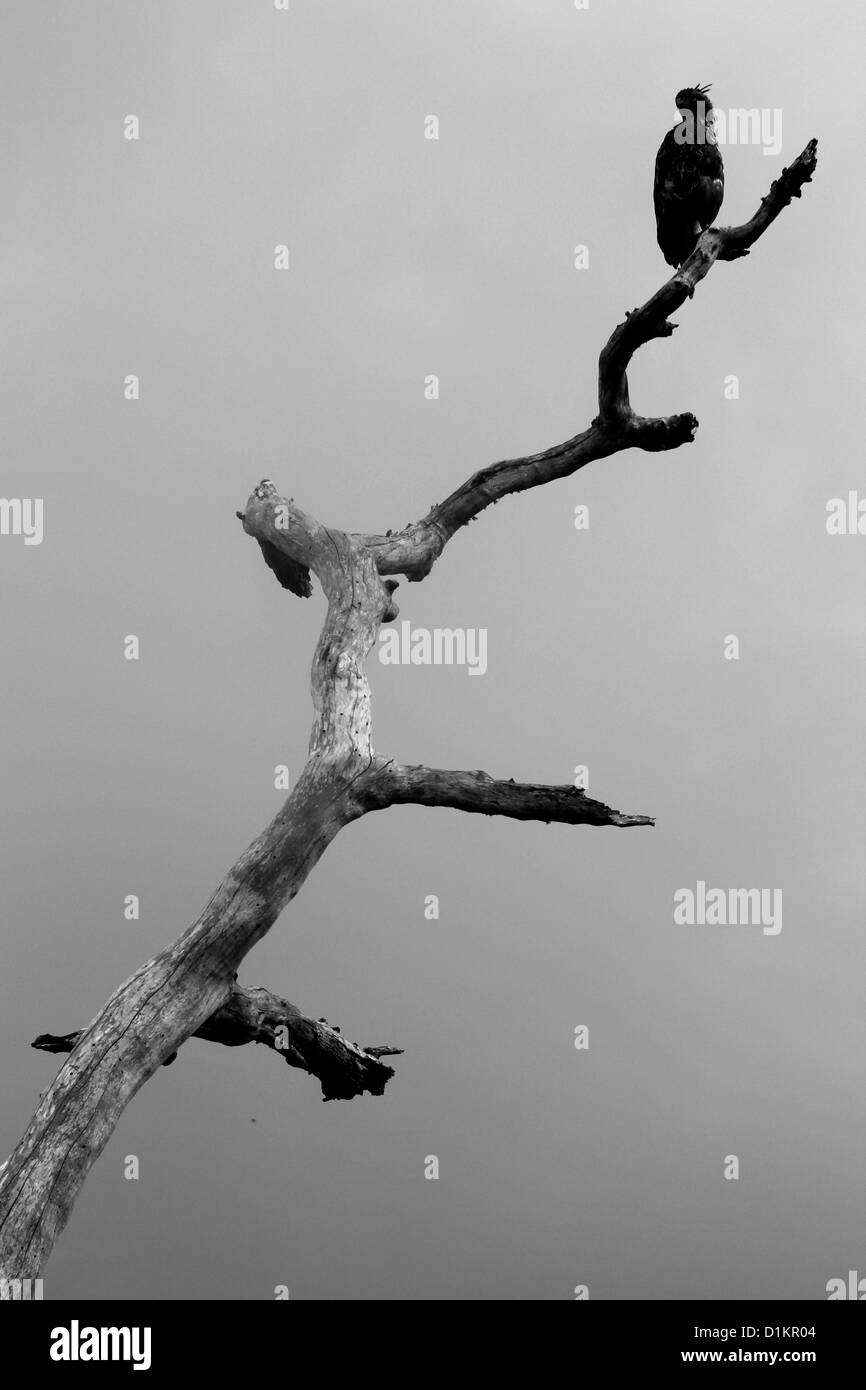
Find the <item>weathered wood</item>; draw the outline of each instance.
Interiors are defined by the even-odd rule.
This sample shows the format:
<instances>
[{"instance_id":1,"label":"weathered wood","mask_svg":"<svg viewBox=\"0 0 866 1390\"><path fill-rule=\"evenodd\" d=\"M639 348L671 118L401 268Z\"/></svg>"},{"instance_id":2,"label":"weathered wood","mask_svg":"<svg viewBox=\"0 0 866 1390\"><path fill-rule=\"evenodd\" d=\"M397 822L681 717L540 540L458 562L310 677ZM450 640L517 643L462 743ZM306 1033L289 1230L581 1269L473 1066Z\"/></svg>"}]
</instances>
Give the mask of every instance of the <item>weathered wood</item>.
<instances>
[{"instance_id":1,"label":"weathered wood","mask_svg":"<svg viewBox=\"0 0 866 1390\"><path fill-rule=\"evenodd\" d=\"M283 586L305 596L311 570L320 581L329 607L313 661L311 684L315 716L307 764L280 812L237 861L193 925L117 989L92 1022L75 1037L73 1049L43 1097L23 1138L0 1171L0 1279L38 1277L91 1167L135 1093L193 1035L254 1040L267 1043L275 1014L295 1019L290 1063L321 1076L325 1051L335 1063L326 1081L332 1095L373 1092L392 1070L376 1061L396 1048L358 1049L351 1067L339 1035L321 1030L267 991L240 990L235 979L242 960L274 923L340 830L368 811L411 802L516 818L623 827L652 825L651 817L621 813L570 788L497 781L482 773L399 767L374 753L371 738L370 690L364 667L382 624L397 617L394 574L422 580L456 531L502 497L569 475L588 463L633 446L651 451L676 447L691 440L698 423L690 414L651 420L636 416L629 405L626 370L637 347L674 332L667 316L687 299L715 261L742 257L810 177L816 162L814 140L771 188L754 219L740 228L706 230L691 256L654 296L614 331L599 361L599 415L583 433L538 454L494 464L478 472L418 522L395 535L352 535L327 528L281 497L270 481L257 486L241 515L245 530L259 542L267 563Z\"/></svg>"},{"instance_id":2,"label":"weathered wood","mask_svg":"<svg viewBox=\"0 0 866 1390\"><path fill-rule=\"evenodd\" d=\"M232 1047L253 1043L265 1045L278 1053L292 1067L301 1069L320 1080L324 1100L345 1099L364 1094L381 1095L394 1070L379 1060L384 1055L401 1055L402 1049L385 1045L363 1048L343 1037L340 1031L323 1018L314 1020L283 998L261 987L247 988L235 984L224 1004L196 1030L192 1036ZM83 1032L77 1031L63 1035L41 1034L30 1044L35 1049L57 1053L70 1053ZM169 1066L178 1056L175 1051L165 1058L162 1065Z\"/></svg>"},{"instance_id":3,"label":"weathered wood","mask_svg":"<svg viewBox=\"0 0 866 1390\"><path fill-rule=\"evenodd\" d=\"M364 778L358 792L368 809L378 809L397 804L412 804L447 807L480 814L575 825L630 827L654 825L653 817L620 813L569 785L559 786L519 783L494 779L484 771L451 771L419 766L398 766L387 764Z\"/></svg>"}]
</instances>

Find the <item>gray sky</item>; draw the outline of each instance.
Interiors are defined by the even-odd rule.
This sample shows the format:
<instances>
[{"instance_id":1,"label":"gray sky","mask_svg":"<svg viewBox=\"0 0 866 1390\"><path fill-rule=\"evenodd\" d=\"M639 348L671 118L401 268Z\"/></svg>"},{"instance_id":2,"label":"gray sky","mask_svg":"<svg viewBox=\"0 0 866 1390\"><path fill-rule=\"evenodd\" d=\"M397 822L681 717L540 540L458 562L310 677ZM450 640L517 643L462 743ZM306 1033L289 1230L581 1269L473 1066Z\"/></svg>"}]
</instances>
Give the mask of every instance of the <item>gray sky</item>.
<instances>
[{"instance_id":1,"label":"gray sky","mask_svg":"<svg viewBox=\"0 0 866 1390\"><path fill-rule=\"evenodd\" d=\"M354 530L402 527L486 462L541 449L578 432L595 414L597 354L615 324L667 277L652 221L652 166L680 85L711 81L717 106L782 110L782 153L727 146L724 222L741 222L812 135L820 137L818 174L745 261L717 266L680 313L677 335L643 349L631 372L632 402L645 414L692 410L701 423L695 444L660 456L631 451L501 505L456 537L425 584L400 587L401 616L417 626L486 627L488 671L371 665L376 748L398 759L561 783L588 763L591 793L624 810L656 815L657 828L624 832L491 821L444 810L392 809L345 829L243 972L364 1042L406 1047L385 1097L322 1106L317 1084L262 1051L192 1043L139 1094L93 1172L46 1273L45 1297L264 1299L283 1282L297 1299L569 1299L580 1282L597 1298L823 1298L827 1279L866 1267L864 1240L864 642L862 537L826 535L825 502L866 485L863 467L862 181L859 177L863 9L858 3L593 1L584 14L566 0L297 1L282 15L266 0L7 2L2 20L3 496L45 498L44 544L0 536L4 620L0 1149L16 1144L55 1063L28 1047L36 1033L82 1027L124 977L182 931L278 805L273 765L302 766L311 720L307 673L324 608L282 593L233 515L264 475L325 523ZM675 926L672 894L702 879L712 886L781 888L784 928ZM141 921L123 921L125 894L141 895ZM142 640L138 664L121 657L126 633ZM273 246L286 242L291 271L272 269ZM126 374L140 374L141 400L123 400ZM139 1155L140 1181L123 1180L124 1155ZM575 504L590 506L590 530L574 531ZM122 138L127 113L142 121L138 143ZM724 1181L725 1155L739 1155L740 1181ZM428 893L440 895L440 921L423 920ZM440 376L440 400L423 399L426 374ZM590 1026L590 1050L574 1050L575 1025ZM589 270L573 269L575 244L589 246ZM740 636L740 661L722 658L730 633ZM426 1154L440 1158L440 1180L424 1180ZM439 142L423 139L429 113L440 117Z\"/></svg>"}]
</instances>

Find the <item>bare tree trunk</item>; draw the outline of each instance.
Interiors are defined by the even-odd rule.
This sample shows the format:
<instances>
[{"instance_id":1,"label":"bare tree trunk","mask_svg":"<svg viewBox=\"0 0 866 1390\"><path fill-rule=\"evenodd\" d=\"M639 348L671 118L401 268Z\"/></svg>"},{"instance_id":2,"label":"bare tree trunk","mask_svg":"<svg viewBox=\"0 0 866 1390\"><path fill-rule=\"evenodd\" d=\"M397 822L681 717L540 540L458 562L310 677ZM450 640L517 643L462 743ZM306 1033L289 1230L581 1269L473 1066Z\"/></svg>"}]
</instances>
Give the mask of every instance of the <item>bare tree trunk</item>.
<instances>
[{"instance_id":1,"label":"bare tree trunk","mask_svg":"<svg viewBox=\"0 0 866 1390\"><path fill-rule=\"evenodd\" d=\"M287 906L341 827L372 810L411 802L515 818L616 827L652 825L649 816L623 814L569 786L530 785L493 779L486 773L397 766L373 752L370 695L364 666L382 625L397 617L392 574L423 580L454 533L499 498L570 475L587 463L633 447L656 452L692 441L698 423L691 414L644 419L630 409L626 371L637 347L675 330L668 317L688 299L715 261L742 257L810 178L817 160L814 139L772 186L753 219L739 228L706 230L691 256L654 296L616 328L599 357L599 415L583 434L536 455L490 465L477 473L420 521L393 535L352 535L327 528L278 495L273 483L263 482L252 493L241 519L283 586L299 594L309 593L308 570L318 575L329 607L313 662L312 691L315 714L308 763L281 811L234 865L193 926L117 989L94 1020L80 1032L60 1037L41 1035L33 1045L48 1051L72 1050L43 1098L23 1138L0 1172L0 1279L38 1277L92 1166L134 1094L193 1034L225 1043L263 1042L321 1080L325 1099L381 1092L394 1072L379 1059L400 1050L389 1046L362 1049L269 991L244 989L235 982L239 964Z\"/></svg>"}]
</instances>

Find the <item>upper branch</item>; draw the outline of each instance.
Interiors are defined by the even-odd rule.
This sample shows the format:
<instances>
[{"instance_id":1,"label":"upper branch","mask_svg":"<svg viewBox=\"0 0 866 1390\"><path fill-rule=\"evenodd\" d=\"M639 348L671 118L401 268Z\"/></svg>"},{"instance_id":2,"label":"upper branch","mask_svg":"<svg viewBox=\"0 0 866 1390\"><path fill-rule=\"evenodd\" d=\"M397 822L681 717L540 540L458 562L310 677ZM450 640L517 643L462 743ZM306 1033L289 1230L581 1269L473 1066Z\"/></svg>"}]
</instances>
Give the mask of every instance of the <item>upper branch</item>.
<instances>
[{"instance_id":1,"label":"upper branch","mask_svg":"<svg viewBox=\"0 0 866 1390\"><path fill-rule=\"evenodd\" d=\"M628 314L604 346L599 359L599 414L588 429L569 440L535 455L493 463L475 473L443 502L432 507L425 517L396 534L363 534L356 538L372 552L380 574L404 574L411 582L425 578L455 532L502 497L570 475L588 463L630 447L653 451L672 449L692 441L699 422L689 413L657 418L640 417L630 408L626 370L635 351L650 340L670 336L676 327L668 316L683 304L717 259L732 260L743 256L810 179L817 163L817 142L813 138L789 168L784 169L750 221L735 228L711 228L704 232L692 254L669 280L641 307Z\"/></svg>"},{"instance_id":2,"label":"upper branch","mask_svg":"<svg viewBox=\"0 0 866 1390\"><path fill-rule=\"evenodd\" d=\"M741 259L793 198L801 196L802 185L810 181L817 162L817 141L812 139L790 167L775 180L754 216L747 223L731 228L709 228L701 235L693 252L670 279L641 307L627 314L604 347L599 360L599 420L607 431L620 436L624 443L651 450L675 447L677 443L688 442L698 422L690 414L660 420L644 419L635 415L629 404L626 371L636 350L654 338L670 336L677 326L668 319L693 294L697 285L707 274L716 260Z\"/></svg>"}]
</instances>

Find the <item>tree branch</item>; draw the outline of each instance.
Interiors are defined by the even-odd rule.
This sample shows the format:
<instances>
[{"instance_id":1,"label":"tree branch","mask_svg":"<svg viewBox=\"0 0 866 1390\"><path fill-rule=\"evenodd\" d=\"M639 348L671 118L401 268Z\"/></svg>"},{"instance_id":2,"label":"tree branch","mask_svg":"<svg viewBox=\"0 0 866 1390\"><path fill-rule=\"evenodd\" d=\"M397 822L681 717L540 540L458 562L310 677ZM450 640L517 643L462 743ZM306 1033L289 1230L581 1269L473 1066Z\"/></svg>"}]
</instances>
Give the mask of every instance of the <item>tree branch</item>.
<instances>
[{"instance_id":1,"label":"tree branch","mask_svg":"<svg viewBox=\"0 0 866 1390\"><path fill-rule=\"evenodd\" d=\"M411 804L446 807L487 815L503 816L523 821L536 820L552 823L626 827L654 825L654 819L648 816L625 814L587 796L585 792L570 785L558 786L519 783L492 779L485 771L450 771L418 766L398 766L388 764L365 779L360 794L370 810L398 804Z\"/></svg>"},{"instance_id":2,"label":"tree branch","mask_svg":"<svg viewBox=\"0 0 866 1390\"><path fill-rule=\"evenodd\" d=\"M391 1068L372 1065L395 1048L354 1049L266 992L239 991L235 982L240 963L277 919L340 830L370 810L407 801L525 819L614 826L652 825L650 817L623 815L571 788L495 781L483 773L395 767L373 753L370 695L365 664L382 624L397 616L392 573L419 580L427 574L454 532L501 497L570 475L585 464L632 446L650 450L674 448L692 439L698 423L691 414L644 420L629 407L626 368L639 345L674 332L668 318L717 260L742 257L810 177L816 163L814 140L774 184L752 221L736 229L709 229L676 275L614 331L599 360L599 415L585 431L551 450L483 468L417 523L397 535L352 535L326 527L280 496L268 480L256 487L242 515L244 529L259 542L266 562L284 587L306 596L310 570L318 576L329 606L312 665L311 690L315 714L308 761L282 809L235 863L194 924L116 990L93 1021L75 1038L73 1049L43 1097L23 1138L0 1170L0 1281L37 1276L64 1226L85 1178L137 1090L193 1035L268 1043L274 1019L285 1020L294 1052L287 1061L319 1075L329 1095L370 1092Z\"/></svg>"},{"instance_id":3,"label":"tree branch","mask_svg":"<svg viewBox=\"0 0 866 1390\"><path fill-rule=\"evenodd\" d=\"M668 317L689 298L717 259L732 260L743 256L811 178L817 163L817 140L812 139L790 167L782 171L750 221L734 228L711 228L704 232L691 256L641 308L628 312L601 352L599 363L599 414L588 429L561 444L532 455L491 464L475 473L442 503L434 505L423 519L394 534L364 534L357 538L374 554L380 574L403 574L412 582L425 578L455 532L505 496L569 476L587 464L633 446L652 452L671 449L693 441L699 423L691 413L649 419L636 415L629 404L627 368L635 351L650 340L670 336L677 326Z\"/></svg>"},{"instance_id":4,"label":"tree branch","mask_svg":"<svg viewBox=\"0 0 866 1390\"><path fill-rule=\"evenodd\" d=\"M386 1046L363 1048L343 1037L340 1031L323 1019L313 1020L286 1000L261 987L246 988L236 984L226 1002L191 1035L231 1047L254 1043L261 1044L277 1052L292 1067L306 1071L320 1081L324 1100L347 1099L364 1094L381 1095L395 1071L378 1059L383 1055L401 1055L402 1049ZM41 1034L31 1044L32 1048L53 1053L70 1053L83 1033L78 1031L63 1035ZM176 1051L164 1059L163 1066L169 1066L177 1056Z\"/></svg>"}]
</instances>

